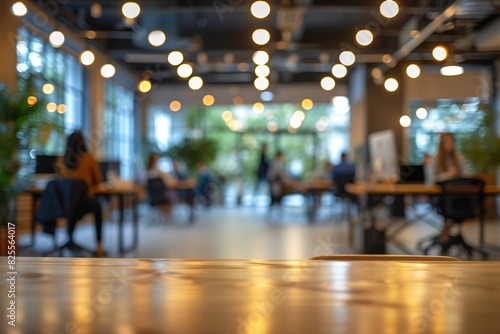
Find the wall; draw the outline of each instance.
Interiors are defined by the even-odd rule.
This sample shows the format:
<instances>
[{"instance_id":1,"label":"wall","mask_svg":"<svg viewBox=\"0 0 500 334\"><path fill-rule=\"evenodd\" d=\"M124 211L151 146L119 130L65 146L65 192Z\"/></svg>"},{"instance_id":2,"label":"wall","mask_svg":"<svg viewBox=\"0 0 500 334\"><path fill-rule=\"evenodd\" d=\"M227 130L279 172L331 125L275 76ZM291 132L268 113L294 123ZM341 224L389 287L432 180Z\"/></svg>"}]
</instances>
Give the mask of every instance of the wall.
<instances>
[{"instance_id":1,"label":"wall","mask_svg":"<svg viewBox=\"0 0 500 334\"><path fill-rule=\"evenodd\" d=\"M11 14L10 5L11 7L11 1L0 1L0 41L1 53L0 58L1 62L0 71L0 81L6 84L12 89L16 89L17 72L16 68L17 62L16 45L17 27L18 29L20 19Z\"/></svg>"}]
</instances>

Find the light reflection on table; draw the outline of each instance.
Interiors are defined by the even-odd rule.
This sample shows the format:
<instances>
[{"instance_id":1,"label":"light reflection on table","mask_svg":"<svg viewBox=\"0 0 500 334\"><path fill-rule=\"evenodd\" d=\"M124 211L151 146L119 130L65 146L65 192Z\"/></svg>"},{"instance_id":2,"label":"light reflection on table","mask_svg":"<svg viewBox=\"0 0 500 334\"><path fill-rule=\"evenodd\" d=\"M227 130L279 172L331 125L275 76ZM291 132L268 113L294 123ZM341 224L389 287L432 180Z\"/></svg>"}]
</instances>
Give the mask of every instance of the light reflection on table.
<instances>
[{"instance_id":1,"label":"light reflection on table","mask_svg":"<svg viewBox=\"0 0 500 334\"><path fill-rule=\"evenodd\" d=\"M0 326L0 332L31 333L152 333L389 333L395 334L437 332L442 333L498 333L498 318L500 306L500 262L460 262L326 261L208 260L113 259L19 258L17 264L17 323L12 332L4 320ZM7 283L3 279L0 284L2 291L6 291ZM6 261L1 262L0 269L7 273ZM6 307L6 298L2 298L2 306Z\"/></svg>"}]
</instances>

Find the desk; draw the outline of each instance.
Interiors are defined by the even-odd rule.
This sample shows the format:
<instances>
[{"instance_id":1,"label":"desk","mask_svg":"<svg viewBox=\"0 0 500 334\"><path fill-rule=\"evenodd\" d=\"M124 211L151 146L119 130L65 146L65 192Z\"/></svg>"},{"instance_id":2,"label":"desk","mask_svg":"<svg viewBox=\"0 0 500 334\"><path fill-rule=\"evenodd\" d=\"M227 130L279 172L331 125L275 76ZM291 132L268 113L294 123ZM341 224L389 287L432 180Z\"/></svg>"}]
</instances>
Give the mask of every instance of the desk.
<instances>
[{"instance_id":1,"label":"desk","mask_svg":"<svg viewBox=\"0 0 500 334\"><path fill-rule=\"evenodd\" d=\"M492 334L498 332L500 262L453 262L325 261L200 260L128 259L36 258L18 258L16 265L16 328L8 326L6 316L0 323L0 333L81 333L170 333L181 334L285 333L294 334L315 333L391 333L400 334L413 333ZM9 272L6 259L1 258L0 271ZM0 282L1 291L8 291L7 281L3 278ZM7 300L5 296L1 305L6 315Z\"/></svg>"},{"instance_id":2,"label":"desk","mask_svg":"<svg viewBox=\"0 0 500 334\"><path fill-rule=\"evenodd\" d=\"M438 185L414 184L379 184L358 183L354 184L348 184L346 187L346 191L359 196L368 195L392 196L399 195L439 195L441 192L441 187ZM500 194L500 185L486 185L484 191L486 196L496 196ZM481 220L480 225L480 247L486 247L498 250L496 246L485 243L484 238L484 220Z\"/></svg>"},{"instance_id":3,"label":"desk","mask_svg":"<svg viewBox=\"0 0 500 334\"><path fill-rule=\"evenodd\" d=\"M118 231L118 237L119 253L121 255L136 248L138 243L138 214L137 212L138 196L140 190L137 186L131 187L115 188L107 184L101 184L95 192L95 196L106 197L117 197L118 199L119 210ZM133 241L131 246L127 248L124 247L123 233L124 225L124 203L126 198L129 198L132 202ZM32 212L33 214L31 224L31 246L34 245L36 218L36 211L37 213L36 205L37 201L41 196L43 189L39 188L32 188L26 191L31 194L33 200L32 203Z\"/></svg>"}]
</instances>

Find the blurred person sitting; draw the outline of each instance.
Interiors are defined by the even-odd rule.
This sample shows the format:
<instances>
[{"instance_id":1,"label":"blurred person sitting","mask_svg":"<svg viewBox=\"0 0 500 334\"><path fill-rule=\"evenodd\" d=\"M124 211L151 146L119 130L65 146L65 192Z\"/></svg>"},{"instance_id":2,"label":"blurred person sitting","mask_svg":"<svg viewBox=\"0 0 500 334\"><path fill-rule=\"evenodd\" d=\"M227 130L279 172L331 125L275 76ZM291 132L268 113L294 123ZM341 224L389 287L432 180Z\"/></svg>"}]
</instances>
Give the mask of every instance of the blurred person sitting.
<instances>
[{"instance_id":1,"label":"blurred person sitting","mask_svg":"<svg viewBox=\"0 0 500 334\"><path fill-rule=\"evenodd\" d=\"M452 133L441 133L437 154L433 157L429 163L427 176L429 184L437 184L440 182L456 178L465 177L471 175L467 165L465 157L455 149L455 140ZM450 231L454 222L448 219L445 223L440 235L440 241L444 244L448 243L450 238Z\"/></svg>"},{"instance_id":2,"label":"blurred person sitting","mask_svg":"<svg viewBox=\"0 0 500 334\"><path fill-rule=\"evenodd\" d=\"M278 151L273 161L270 165L267 174L267 179L270 183L271 197L271 206L276 203L280 204L283 196L292 193L294 190L305 191L304 186L299 182L291 177L287 175L284 162L284 154L282 151Z\"/></svg>"},{"instance_id":3,"label":"blurred person sitting","mask_svg":"<svg viewBox=\"0 0 500 334\"><path fill-rule=\"evenodd\" d=\"M58 175L64 179L83 179L87 183L89 200L87 206L86 212L90 212L94 215L95 221L96 235L97 243L96 256L102 256L106 254L102 244L102 209L99 201L94 195L99 184L102 183L102 175L98 164L93 156L88 151L82 132L76 131L69 135L64 155L63 157L58 158L56 165L56 171Z\"/></svg>"}]
</instances>

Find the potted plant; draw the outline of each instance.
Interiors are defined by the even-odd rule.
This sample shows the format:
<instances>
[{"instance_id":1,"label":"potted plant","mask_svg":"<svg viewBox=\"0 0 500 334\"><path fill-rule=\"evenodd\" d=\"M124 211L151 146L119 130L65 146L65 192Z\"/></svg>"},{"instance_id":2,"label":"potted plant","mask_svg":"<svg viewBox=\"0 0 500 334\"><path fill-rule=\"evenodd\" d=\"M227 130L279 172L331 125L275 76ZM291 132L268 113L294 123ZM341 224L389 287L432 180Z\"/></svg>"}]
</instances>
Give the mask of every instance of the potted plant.
<instances>
[{"instance_id":1,"label":"potted plant","mask_svg":"<svg viewBox=\"0 0 500 334\"><path fill-rule=\"evenodd\" d=\"M181 143L177 145L172 146L166 153L170 157L179 159L185 162L187 166L190 170L195 170L197 162L203 162L209 165L215 160L217 153L217 147L216 143L212 140L204 138L198 139L193 139L187 138Z\"/></svg>"},{"instance_id":2,"label":"potted plant","mask_svg":"<svg viewBox=\"0 0 500 334\"><path fill-rule=\"evenodd\" d=\"M500 166L500 136L495 128L496 117L492 111L486 111L484 116L478 127L474 132L462 139L461 148L462 153L467 157L471 164L472 169L478 174L482 175L487 174L494 175L498 166Z\"/></svg>"},{"instance_id":3,"label":"potted plant","mask_svg":"<svg viewBox=\"0 0 500 334\"><path fill-rule=\"evenodd\" d=\"M44 135L52 124L44 116L44 103L40 98L36 98L35 90L33 84L33 78L30 77L26 79L19 79L17 92L13 92L5 84L0 84L0 198L0 226L2 238L2 245L1 252L5 251L4 244L6 235L7 223L13 221L16 212L15 201L16 195L27 186L27 177L19 177L18 172L21 166L19 155L20 149L27 148L33 137L43 141Z\"/></svg>"},{"instance_id":4,"label":"potted plant","mask_svg":"<svg viewBox=\"0 0 500 334\"><path fill-rule=\"evenodd\" d=\"M495 124L496 120L495 113L488 109L484 114L483 118L474 132L467 136L463 137L460 144L462 152L470 162L473 171L479 177L485 180L486 184L496 184L496 174L498 166L500 166L500 136L497 131ZM486 207L486 214L487 218L494 218L496 215L495 198L487 198Z\"/></svg>"}]
</instances>

